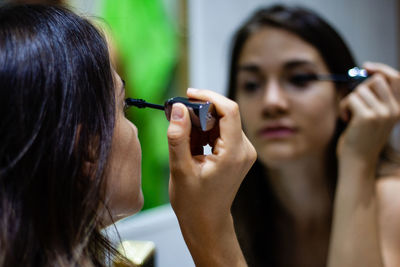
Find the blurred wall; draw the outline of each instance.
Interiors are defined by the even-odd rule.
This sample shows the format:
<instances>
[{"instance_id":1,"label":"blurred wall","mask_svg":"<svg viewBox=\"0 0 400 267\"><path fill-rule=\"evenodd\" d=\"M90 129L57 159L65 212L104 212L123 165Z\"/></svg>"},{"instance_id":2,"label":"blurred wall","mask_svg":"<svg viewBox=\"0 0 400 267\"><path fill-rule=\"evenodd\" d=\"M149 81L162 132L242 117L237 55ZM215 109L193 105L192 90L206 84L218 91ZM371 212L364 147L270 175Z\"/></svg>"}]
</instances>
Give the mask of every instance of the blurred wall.
<instances>
[{"instance_id":1,"label":"blurred wall","mask_svg":"<svg viewBox=\"0 0 400 267\"><path fill-rule=\"evenodd\" d=\"M381 1L371 0L300 0L296 1L286 0L276 1L262 0L188 0L189 8L189 30L190 86L194 87L211 89L223 93L226 89L228 58L231 36L238 27L257 7L277 3L301 4L316 11L324 17L340 32L351 48L359 65L366 60L383 62L398 68L399 51L398 46L399 42L398 17L399 9L397 0L385 0Z\"/></svg>"}]
</instances>

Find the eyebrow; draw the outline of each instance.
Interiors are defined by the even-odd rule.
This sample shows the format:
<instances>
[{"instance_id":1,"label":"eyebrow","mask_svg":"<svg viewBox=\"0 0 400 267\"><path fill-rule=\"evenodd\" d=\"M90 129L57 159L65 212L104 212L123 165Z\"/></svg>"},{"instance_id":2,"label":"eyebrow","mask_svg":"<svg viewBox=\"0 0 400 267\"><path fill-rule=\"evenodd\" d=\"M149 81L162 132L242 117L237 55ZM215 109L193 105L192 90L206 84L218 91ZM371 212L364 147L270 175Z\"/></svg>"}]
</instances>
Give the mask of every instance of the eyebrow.
<instances>
[{"instance_id":1,"label":"eyebrow","mask_svg":"<svg viewBox=\"0 0 400 267\"><path fill-rule=\"evenodd\" d=\"M308 60L292 60L294 61L290 61L286 63L285 62L284 69L291 70L289 69L293 69L299 67L303 67L303 66L307 67L311 67L316 70L317 69L317 65L313 62Z\"/></svg>"},{"instance_id":2,"label":"eyebrow","mask_svg":"<svg viewBox=\"0 0 400 267\"><path fill-rule=\"evenodd\" d=\"M240 65L238 68L238 72L240 71L256 73L260 72L260 67L258 65L251 63L250 64Z\"/></svg>"}]
</instances>

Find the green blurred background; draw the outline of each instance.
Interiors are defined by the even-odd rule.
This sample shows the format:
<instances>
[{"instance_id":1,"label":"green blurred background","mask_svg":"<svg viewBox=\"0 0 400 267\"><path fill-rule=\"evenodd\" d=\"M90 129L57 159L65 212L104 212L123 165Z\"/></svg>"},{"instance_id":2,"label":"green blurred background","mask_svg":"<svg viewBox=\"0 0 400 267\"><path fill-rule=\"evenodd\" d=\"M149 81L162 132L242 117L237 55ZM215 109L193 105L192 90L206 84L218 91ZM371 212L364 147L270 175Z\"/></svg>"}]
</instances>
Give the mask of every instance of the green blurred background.
<instances>
[{"instance_id":1,"label":"green blurred background","mask_svg":"<svg viewBox=\"0 0 400 267\"><path fill-rule=\"evenodd\" d=\"M162 0L103 0L100 15L104 19L110 30L109 36L112 48L113 60L119 74L126 82L126 95L133 98L140 98L153 103L163 104L166 99L178 93L179 79L177 79L179 62L179 35L177 30L176 23L166 11ZM140 140L142 147L142 185L145 201L143 209L151 208L168 202L168 180L169 176L168 161L168 151L166 134L168 123L163 112L158 110L130 108L126 116L138 127Z\"/></svg>"}]
</instances>

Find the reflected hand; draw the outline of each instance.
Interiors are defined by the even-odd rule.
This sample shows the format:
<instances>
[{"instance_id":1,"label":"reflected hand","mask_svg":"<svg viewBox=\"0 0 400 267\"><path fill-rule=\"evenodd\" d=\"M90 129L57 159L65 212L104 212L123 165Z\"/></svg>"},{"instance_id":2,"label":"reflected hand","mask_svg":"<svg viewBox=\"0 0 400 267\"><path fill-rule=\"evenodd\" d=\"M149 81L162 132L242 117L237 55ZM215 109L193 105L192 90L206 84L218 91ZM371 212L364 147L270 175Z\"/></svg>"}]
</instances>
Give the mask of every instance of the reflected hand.
<instances>
[{"instance_id":1,"label":"reflected hand","mask_svg":"<svg viewBox=\"0 0 400 267\"><path fill-rule=\"evenodd\" d=\"M340 107L340 111L342 119L348 122L348 126L340 138L337 151L339 156L348 155L367 158L376 161L387 140L394 125L400 119L400 76L399 72L386 65L378 63L367 63L363 66L368 72L372 76L362 83L350 94L341 101Z\"/></svg>"}]
</instances>

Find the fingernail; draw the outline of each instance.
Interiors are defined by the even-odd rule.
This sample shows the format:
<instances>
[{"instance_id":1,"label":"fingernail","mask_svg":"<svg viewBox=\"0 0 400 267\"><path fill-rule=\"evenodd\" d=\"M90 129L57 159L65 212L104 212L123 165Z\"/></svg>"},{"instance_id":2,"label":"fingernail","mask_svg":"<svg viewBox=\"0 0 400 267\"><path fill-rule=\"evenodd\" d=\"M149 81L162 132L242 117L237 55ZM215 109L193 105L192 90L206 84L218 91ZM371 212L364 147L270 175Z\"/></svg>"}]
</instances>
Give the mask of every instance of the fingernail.
<instances>
[{"instance_id":1,"label":"fingernail","mask_svg":"<svg viewBox=\"0 0 400 267\"><path fill-rule=\"evenodd\" d=\"M372 62L366 61L368 62L366 62L362 65L366 68L371 67L372 66Z\"/></svg>"},{"instance_id":2,"label":"fingernail","mask_svg":"<svg viewBox=\"0 0 400 267\"><path fill-rule=\"evenodd\" d=\"M177 121L182 119L184 114L183 109L184 108L180 105L173 105L172 109L171 118L173 120Z\"/></svg>"},{"instance_id":3,"label":"fingernail","mask_svg":"<svg viewBox=\"0 0 400 267\"><path fill-rule=\"evenodd\" d=\"M196 89L194 88L188 88L187 91L187 93L194 93L199 90Z\"/></svg>"}]
</instances>

